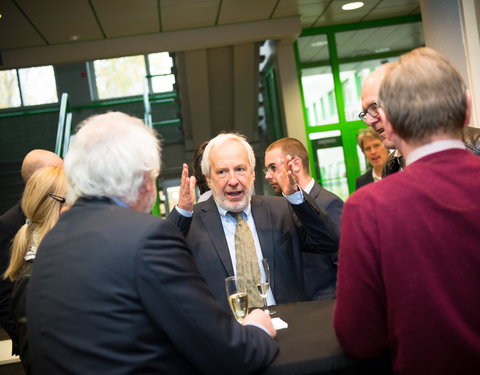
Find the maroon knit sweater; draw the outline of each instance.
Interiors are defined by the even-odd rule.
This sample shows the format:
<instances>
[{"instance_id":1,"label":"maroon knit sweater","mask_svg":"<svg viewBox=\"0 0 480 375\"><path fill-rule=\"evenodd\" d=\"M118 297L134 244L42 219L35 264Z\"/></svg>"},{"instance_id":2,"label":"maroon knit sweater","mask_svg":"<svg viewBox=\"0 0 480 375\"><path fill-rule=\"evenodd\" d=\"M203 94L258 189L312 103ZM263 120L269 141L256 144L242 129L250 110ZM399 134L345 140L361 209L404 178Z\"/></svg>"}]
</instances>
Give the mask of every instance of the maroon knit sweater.
<instances>
[{"instance_id":1,"label":"maroon knit sweater","mask_svg":"<svg viewBox=\"0 0 480 375\"><path fill-rule=\"evenodd\" d=\"M425 156L409 166L402 172L392 175L378 183L368 185L352 195L345 205L342 217L338 285L334 324L338 339L345 351L354 357L371 357L391 349L395 374L480 374L480 158L464 150L452 149Z\"/></svg>"}]
</instances>

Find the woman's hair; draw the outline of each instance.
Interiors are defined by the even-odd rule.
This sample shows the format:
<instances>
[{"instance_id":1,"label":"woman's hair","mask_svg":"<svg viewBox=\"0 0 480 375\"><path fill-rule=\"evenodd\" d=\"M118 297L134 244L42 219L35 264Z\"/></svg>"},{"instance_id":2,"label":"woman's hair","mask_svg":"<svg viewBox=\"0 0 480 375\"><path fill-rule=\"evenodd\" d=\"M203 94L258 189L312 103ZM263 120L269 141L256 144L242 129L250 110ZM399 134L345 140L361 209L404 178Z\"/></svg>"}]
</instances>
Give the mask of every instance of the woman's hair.
<instances>
[{"instance_id":1,"label":"woman's hair","mask_svg":"<svg viewBox=\"0 0 480 375\"><path fill-rule=\"evenodd\" d=\"M64 199L67 184L63 169L60 167L44 167L34 173L27 183L23 195L21 205L27 219L27 221L20 229L15 236L13 242L11 250L11 257L9 265L3 276L4 277L14 281L19 277L21 269L25 262L24 258L29 248L37 248L45 235L57 222Z\"/></svg>"}]
</instances>

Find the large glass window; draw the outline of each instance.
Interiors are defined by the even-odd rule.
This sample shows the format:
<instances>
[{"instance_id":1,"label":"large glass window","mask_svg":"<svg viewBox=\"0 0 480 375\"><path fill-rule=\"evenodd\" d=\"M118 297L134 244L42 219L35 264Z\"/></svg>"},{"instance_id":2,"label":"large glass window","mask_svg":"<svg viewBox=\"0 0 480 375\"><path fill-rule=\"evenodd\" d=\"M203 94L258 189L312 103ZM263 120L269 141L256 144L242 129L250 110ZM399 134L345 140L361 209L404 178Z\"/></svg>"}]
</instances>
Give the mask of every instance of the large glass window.
<instances>
[{"instance_id":1,"label":"large glass window","mask_svg":"<svg viewBox=\"0 0 480 375\"><path fill-rule=\"evenodd\" d=\"M42 66L40 67L35 67L0 71L0 108L7 108L55 103L58 102L56 83L53 66Z\"/></svg>"},{"instance_id":2,"label":"large glass window","mask_svg":"<svg viewBox=\"0 0 480 375\"><path fill-rule=\"evenodd\" d=\"M303 96L306 131L308 135L308 145L312 153L311 158L317 164L312 170L314 176L326 188L345 199L354 190L356 178L368 168L368 164L356 141L358 130L366 126L357 118L362 109L361 104L361 89L366 78L374 69L382 64L394 61L401 55L413 49L425 45L420 15L414 15L390 20L381 20L364 23L348 24L304 30L296 45L297 58Z\"/></svg>"},{"instance_id":3,"label":"large glass window","mask_svg":"<svg viewBox=\"0 0 480 375\"><path fill-rule=\"evenodd\" d=\"M349 194L346 172L344 153L340 130L335 130L331 131L319 132L309 134L309 138L312 144L315 155L314 155L318 168L317 172L320 178L321 185L326 189L334 193L345 200Z\"/></svg>"},{"instance_id":4,"label":"large glass window","mask_svg":"<svg viewBox=\"0 0 480 375\"><path fill-rule=\"evenodd\" d=\"M338 115L335 97L333 77L331 73L331 67L325 67L311 68L302 70L302 84L305 107L307 115L307 122L309 126L323 125L338 122Z\"/></svg>"},{"instance_id":5,"label":"large glass window","mask_svg":"<svg viewBox=\"0 0 480 375\"><path fill-rule=\"evenodd\" d=\"M389 58L378 59L340 64L340 77L342 84L345 117L346 121L359 121L358 115L361 110L361 89L365 80L369 74L379 66L383 64L397 60L398 56Z\"/></svg>"},{"instance_id":6,"label":"large glass window","mask_svg":"<svg viewBox=\"0 0 480 375\"><path fill-rule=\"evenodd\" d=\"M172 71L173 61L168 52L152 54L97 60L93 61L93 74L91 74L92 88L92 95L93 99L108 99L128 96L143 95L145 86L145 78L149 77L148 86L149 93L172 92L175 81L175 77Z\"/></svg>"},{"instance_id":7,"label":"large glass window","mask_svg":"<svg viewBox=\"0 0 480 375\"><path fill-rule=\"evenodd\" d=\"M17 107L21 106L21 101L16 68L11 70L0 71L0 108L4 108Z\"/></svg>"},{"instance_id":8,"label":"large glass window","mask_svg":"<svg viewBox=\"0 0 480 375\"><path fill-rule=\"evenodd\" d=\"M148 66L150 70L152 86L152 91L156 93L169 92L174 90L173 86L175 82L175 76L172 74L173 60L167 52L161 52L148 55Z\"/></svg>"}]
</instances>

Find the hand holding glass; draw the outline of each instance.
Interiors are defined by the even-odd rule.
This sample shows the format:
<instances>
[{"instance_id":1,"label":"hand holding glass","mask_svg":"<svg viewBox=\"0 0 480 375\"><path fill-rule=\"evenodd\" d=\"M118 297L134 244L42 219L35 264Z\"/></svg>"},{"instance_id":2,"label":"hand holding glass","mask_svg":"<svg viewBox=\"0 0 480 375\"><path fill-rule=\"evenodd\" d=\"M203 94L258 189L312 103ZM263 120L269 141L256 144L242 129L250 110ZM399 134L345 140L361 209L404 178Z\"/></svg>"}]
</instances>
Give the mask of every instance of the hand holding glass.
<instances>
[{"instance_id":1,"label":"hand holding glass","mask_svg":"<svg viewBox=\"0 0 480 375\"><path fill-rule=\"evenodd\" d=\"M243 278L235 276L225 278L226 287L226 291L228 300L233 313L238 322L241 323L243 319L248 313L248 297L246 283Z\"/></svg>"}]
</instances>

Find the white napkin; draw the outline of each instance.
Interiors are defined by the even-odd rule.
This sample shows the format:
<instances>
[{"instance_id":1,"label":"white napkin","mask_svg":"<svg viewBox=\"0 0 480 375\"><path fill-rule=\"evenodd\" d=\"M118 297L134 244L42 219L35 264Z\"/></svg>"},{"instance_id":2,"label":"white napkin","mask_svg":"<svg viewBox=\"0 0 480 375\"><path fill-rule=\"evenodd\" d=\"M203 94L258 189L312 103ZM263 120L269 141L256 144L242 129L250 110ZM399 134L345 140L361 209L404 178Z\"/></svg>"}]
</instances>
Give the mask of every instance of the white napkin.
<instances>
[{"instance_id":1,"label":"white napkin","mask_svg":"<svg viewBox=\"0 0 480 375\"><path fill-rule=\"evenodd\" d=\"M280 318L278 317L274 317L276 318L272 318L272 322L275 329L278 330L286 328L288 328L288 323L287 323Z\"/></svg>"}]
</instances>

